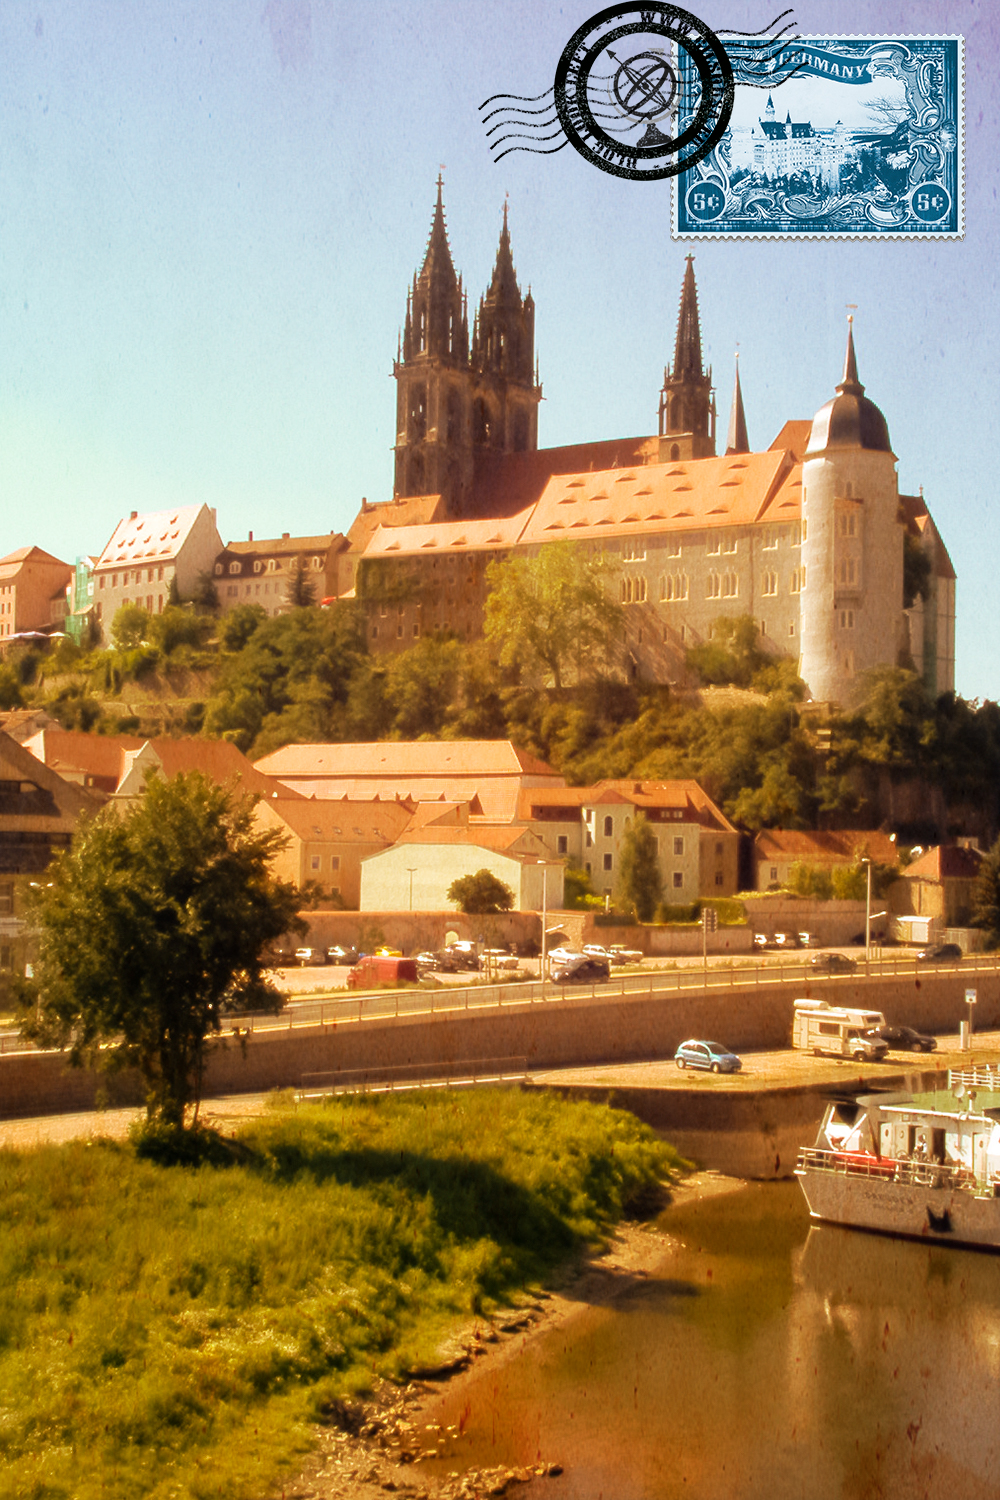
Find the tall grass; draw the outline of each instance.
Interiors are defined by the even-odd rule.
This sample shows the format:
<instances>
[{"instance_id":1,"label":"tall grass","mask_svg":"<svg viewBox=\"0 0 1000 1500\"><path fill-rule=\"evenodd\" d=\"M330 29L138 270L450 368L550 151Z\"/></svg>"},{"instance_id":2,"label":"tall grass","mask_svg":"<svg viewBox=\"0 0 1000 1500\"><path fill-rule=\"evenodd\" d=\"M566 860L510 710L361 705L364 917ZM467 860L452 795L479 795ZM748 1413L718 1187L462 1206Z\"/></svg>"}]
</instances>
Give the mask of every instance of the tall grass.
<instances>
[{"instance_id":1,"label":"tall grass","mask_svg":"<svg viewBox=\"0 0 1000 1500\"><path fill-rule=\"evenodd\" d=\"M359 1100L266 1115L243 1130L229 1166L166 1167L140 1158L131 1146L105 1141L0 1155L0 1495L5 1500L259 1499L308 1446L310 1422L324 1403L430 1357L446 1330L473 1314L484 1315L548 1273L581 1241L597 1239L677 1160L631 1116L606 1108L511 1092L474 1092Z\"/></svg>"}]
</instances>

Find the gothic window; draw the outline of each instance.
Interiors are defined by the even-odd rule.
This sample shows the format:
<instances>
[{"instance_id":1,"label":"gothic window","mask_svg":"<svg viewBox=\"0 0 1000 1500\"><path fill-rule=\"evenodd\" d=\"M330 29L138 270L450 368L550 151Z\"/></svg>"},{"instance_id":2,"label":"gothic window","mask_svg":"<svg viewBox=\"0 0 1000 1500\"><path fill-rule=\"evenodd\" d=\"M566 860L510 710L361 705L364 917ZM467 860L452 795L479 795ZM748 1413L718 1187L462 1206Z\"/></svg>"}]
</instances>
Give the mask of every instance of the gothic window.
<instances>
[{"instance_id":1,"label":"gothic window","mask_svg":"<svg viewBox=\"0 0 1000 1500\"><path fill-rule=\"evenodd\" d=\"M845 538L849 537L854 538L857 534L857 516L853 513L839 512L837 518L837 531L838 535Z\"/></svg>"},{"instance_id":2,"label":"gothic window","mask_svg":"<svg viewBox=\"0 0 1000 1500\"><path fill-rule=\"evenodd\" d=\"M665 602L676 602L686 600L689 596L689 580L687 574L683 572L679 572L661 577L661 599Z\"/></svg>"},{"instance_id":3,"label":"gothic window","mask_svg":"<svg viewBox=\"0 0 1000 1500\"><path fill-rule=\"evenodd\" d=\"M710 555L719 555L721 551L721 537L717 534L709 533L706 543L706 552Z\"/></svg>"},{"instance_id":4,"label":"gothic window","mask_svg":"<svg viewBox=\"0 0 1000 1500\"><path fill-rule=\"evenodd\" d=\"M735 572L729 571L722 576L722 598L733 598L738 597L738 576Z\"/></svg>"},{"instance_id":5,"label":"gothic window","mask_svg":"<svg viewBox=\"0 0 1000 1500\"><path fill-rule=\"evenodd\" d=\"M461 404L460 396L457 391L453 390L448 394L447 413L447 439L450 444L458 443L462 437Z\"/></svg>"},{"instance_id":6,"label":"gothic window","mask_svg":"<svg viewBox=\"0 0 1000 1500\"><path fill-rule=\"evenodd\" d=\"M762 594L765 596L776 596L778 592L778 574L772 570L768 570L764 572L762 580Z\"/></svg>"},{"instance_id":7,"label":"gothic window","mask_svg":"<svg viewBox=\"0 0 1000 1500\"><path fill-rule=\"evenodd\" d=\"M425 389L422 385L413 387L410 396L410 404L407 435L410 441L415 442L421 441L424 437L426 432L426 394Z\"/></svg>"},{"instance_id":8,"label":"gothic window","mask_svg":"<svg viewBox=\"0 0 1000 1500\"><path fill-rule=\"evenodd\" d=\"M860 582L860 562L854 558L842 558L839 565L838 574L838 580L841 585L848 586L854 586Z\"/></svg>"},{"instance_id":9,"label":"gothic window","mask_svg":"<svg viewBox=\"0 0 1000 1500\"><path fill-rule=\"evenodd\" d=\"M646 545L641 539L626 539L623 543L622 555L624 561L644 561L646 557Z\"/></svg>"},{"instance_id":10,"label":"gothic window","mask_svg":"<svg viewBox=\"0 0 1000 1500\"><path fill-rule=\"evenodd\" d=\"M720 575L713 570L708 575L706 583L706 598L711 599L722 598L722 581Z\"/></svg>"}]
</instances>

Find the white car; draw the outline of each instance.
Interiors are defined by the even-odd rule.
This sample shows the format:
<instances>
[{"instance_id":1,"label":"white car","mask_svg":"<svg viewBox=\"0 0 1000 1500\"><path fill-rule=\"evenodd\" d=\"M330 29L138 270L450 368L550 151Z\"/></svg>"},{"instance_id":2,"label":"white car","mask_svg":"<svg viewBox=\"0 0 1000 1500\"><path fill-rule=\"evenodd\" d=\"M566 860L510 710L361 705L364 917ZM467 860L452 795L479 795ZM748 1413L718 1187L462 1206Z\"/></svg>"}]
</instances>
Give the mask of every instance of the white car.
<instances>
[{"instance_id":1,"label":"white car","mask_svg":"<svg viewBox=\"0 0 1000 1500\"><path fill-rule=\"evenodd\" d=\"M627 948L621 945L612 945L607 951L607 955L612 965L629 965L641 963L645 955L640 951Z\"/></svg>"}]
</instances>

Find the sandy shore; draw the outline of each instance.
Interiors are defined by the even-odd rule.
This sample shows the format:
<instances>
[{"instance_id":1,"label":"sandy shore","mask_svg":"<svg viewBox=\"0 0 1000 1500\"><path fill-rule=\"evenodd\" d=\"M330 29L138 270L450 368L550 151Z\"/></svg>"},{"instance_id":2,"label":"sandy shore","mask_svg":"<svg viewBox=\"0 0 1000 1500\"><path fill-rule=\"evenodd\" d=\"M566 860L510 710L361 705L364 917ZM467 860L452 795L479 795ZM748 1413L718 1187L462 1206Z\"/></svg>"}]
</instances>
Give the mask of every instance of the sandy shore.
<instances>
[{"instance_id":1,"label":"sandy shore","mask_svg":"<svg viewBox=\"0 0 1000 1500\"><path fill-rule=\"evenodd\" d=\"M570 1323L592 1307L612 1304L640 1279L656 1273L671 1255L672 1238L656 1223L623 1223L605 1251L583 1256L567 1267L559 1281L542 1296L460 1330L440 1352L441 1370L399 1387L384 1382L366 1402L338 1402L327 1423L316 1428L317 1446L297 1475L269 1493L265 1500L374 1500L393 1492L412 1500L479 1500L479 1496L515 1495L532 1483L543 1498L546 1476L561 1473L565 1455L550 1455L531 1468L463 1469L456 1459L457 1474L442 1479L421 1469L422 1457L435 1457L449 1436L431 1419L444 1390L460 1400L463 1392L521 1354L528 1342ZM671 1188L672 1202L739 1191L743 1182L712 1172L696 1172Z\"/></svg>"}]
</instances>

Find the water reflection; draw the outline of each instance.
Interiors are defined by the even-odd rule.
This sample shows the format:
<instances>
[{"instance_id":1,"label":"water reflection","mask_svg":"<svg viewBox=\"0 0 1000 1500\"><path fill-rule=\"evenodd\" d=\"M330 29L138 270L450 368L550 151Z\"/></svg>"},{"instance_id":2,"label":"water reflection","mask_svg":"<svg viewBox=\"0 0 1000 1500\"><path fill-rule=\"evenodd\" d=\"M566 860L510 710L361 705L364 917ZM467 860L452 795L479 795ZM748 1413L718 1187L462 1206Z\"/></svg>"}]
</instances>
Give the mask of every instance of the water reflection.
<instances>
[{"instance_id":1,"label":"water reflection","mask_svg":"<svg viewBox=\"0 0 1000 1500\"><path fill-rule=\"evenodd\" d=\"M444 1424L462 1424L461 1463L483 1466L559 1460L566 1472L544 1484L546 1500L671 1500L675 1496L832 1500L927 1496L931 1500L996 1500L1000 1493L1000 1257L875 1237L833 1228L811 1228L796 1184L766 1183L669 1210L661 1223L678 1242L659 1276L638 1284L612 1308L595 1308L528 1345L518 1359L484 1373L460 1398L446 1393L432 1415Z\"/></svg>"}]
</instances>

